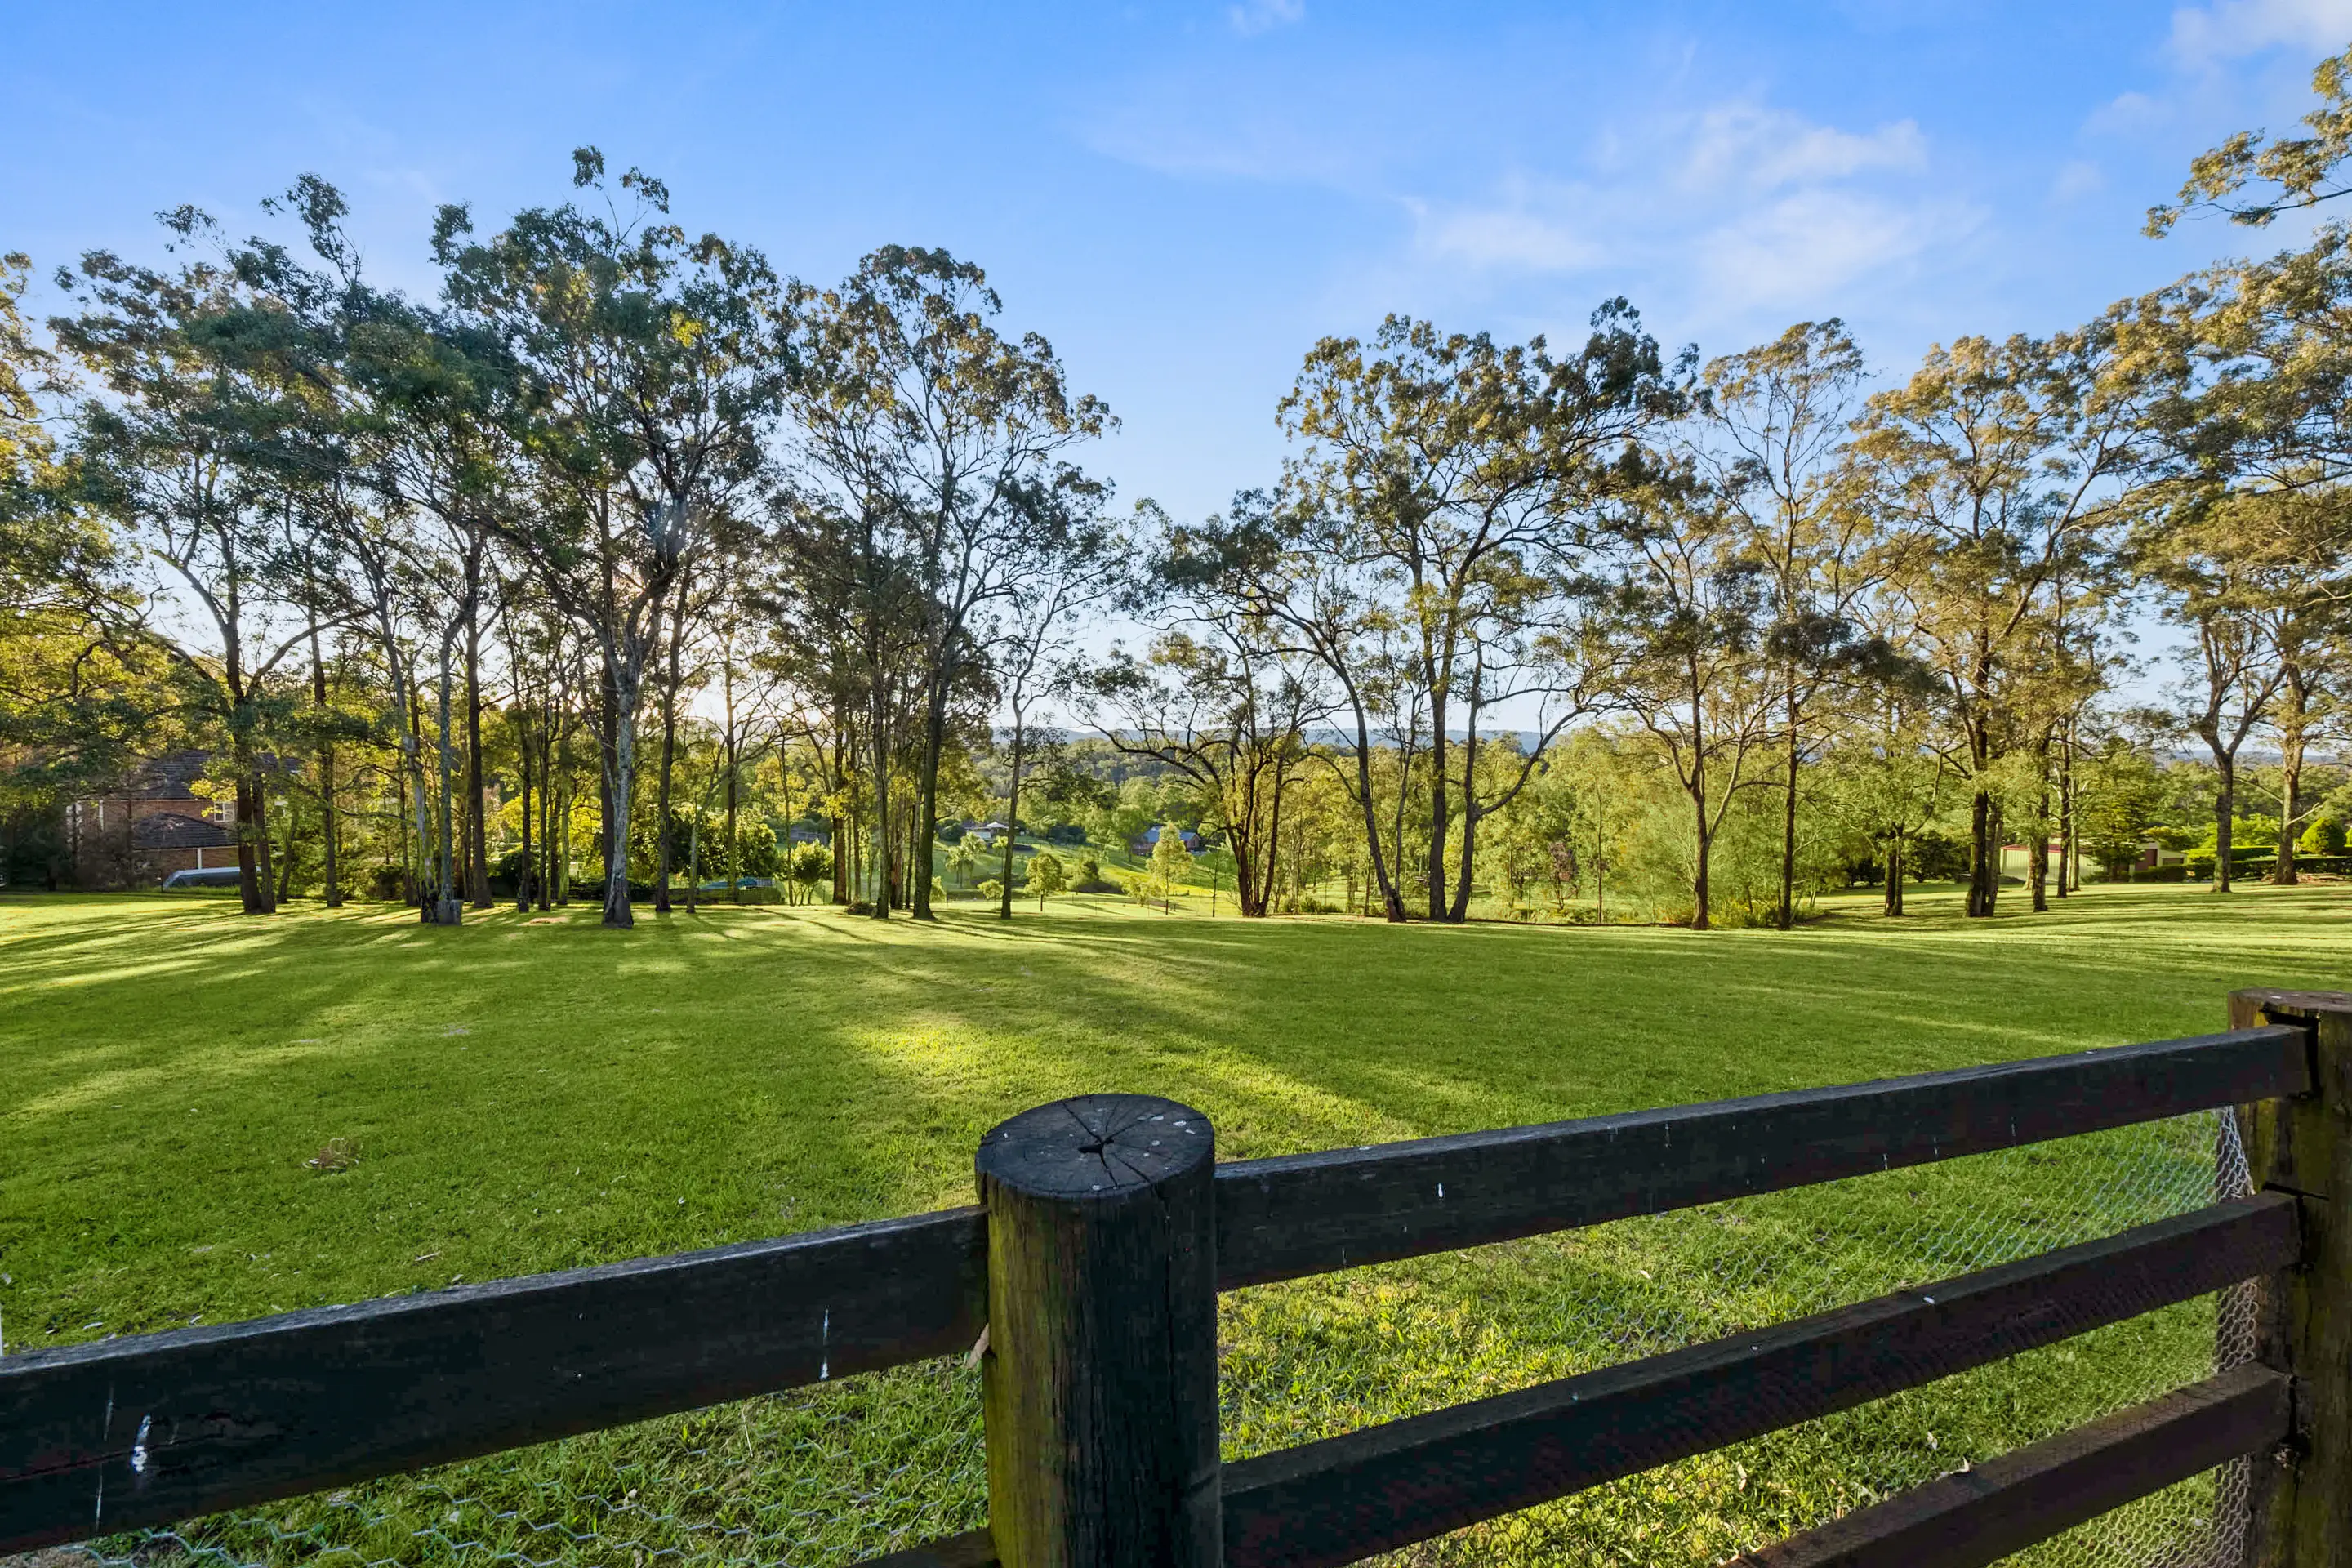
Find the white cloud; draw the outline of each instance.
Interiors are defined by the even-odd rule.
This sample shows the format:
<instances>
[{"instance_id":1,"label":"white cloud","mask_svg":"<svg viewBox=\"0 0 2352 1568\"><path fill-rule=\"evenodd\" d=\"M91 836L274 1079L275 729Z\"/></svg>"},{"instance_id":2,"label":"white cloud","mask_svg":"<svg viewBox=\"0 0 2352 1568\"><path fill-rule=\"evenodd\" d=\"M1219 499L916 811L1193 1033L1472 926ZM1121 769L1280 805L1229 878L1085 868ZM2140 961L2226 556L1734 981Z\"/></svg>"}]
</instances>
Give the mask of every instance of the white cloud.
<instances>
[{"instance_id":1,"label":"white cloud","mask_svg":"<svg viewBox=\"0 0 2352 1568\"><path fill-rule=\"evenodd\" d=\"M2151 131L2169 122L2173 110L2151 95L2135 90L2124 92L2093 111L2086 119L2083 127L2087 133L2129 137Z\"/></svg>"},{"instance_id":2,"label":"white cloud","mask_svg":"<svg viewBox=\"0 0 2352 1568\"><path fill-rule=\"evenodd\" d=\"M1486 198L1408 198L1402 204L1413 219L1412 255L1422 268L1456 274L1521 273L1564 275L1612 269L1695 271L1713 307L1830 301L1836 289L1871 273L1904 265L1937 244L1958 238L1980 221L1973 210L1908 190L1928 163L1926 139L1908 120L1859 133L1812 122L1794 114L1746 102L1722 105L1635 138L1591 182L1546 181L1521 174L1505 178Z\"/></svg>"},{"instance_id":3,"label":"white cloud","mask_svg":"<svg viewBox=\"0 0 2352 1568\"><path fill-rule=\"evenodd\" d=\"M1705 184L1735 181L1763 190L1851 176L1870 170L1917 171L1926 165L1927 143L1915 121L1890 122L1864 135L1811 123L1792 113L1742 103L1718 106L1703 113L1685 167L1689 177Z\"/></svg>"},{"instance_id":4,"label":"white cloud","mask_svg":"<svg viewBox=\"0 0 2352 1568\"><path fill-rule=\"evenodd\" d=\"M2053 182L2050 198L2060 203L2070 202L2105 188L2106 181L2104 171L2096 163L2082 159L2073 159L2062 165Z\"/></svg>"},{"instance_id":5,"label":"white cloud","mask_svg":"<svg viewBox=\"0 0 2352 1568\"><path fill-rule=\"evenodd\" d=\"M1306 16L1306 0L1244 0L1228 7L1228 19L1234 31L1244 36L1255 36L1278 27L1301 23Z\"/></svg>"},{"instance_id":6,"label":"white cloud","mask_svg":"<svg viewBox=\"0 0 2352 1568\"><path fill-rule=\"evenodd\" d=\"M1570 272L1591 268L1605 259L1603 247L1555 210L1567 202L1541 199L1522 189L1501 205L1434 208L1426 202L1409 200L1404 204L1415 219L1415 248L1428 258L1478 269L1510 269L1540 272Z\"/></svg>"},{"instance_id":7,"label":"white cloud","mask_svg":"<svg viewBox=\"0 0 2352 1568\"><path fill-rule=\"evenodd\" d=\"M1828 303L1849 283L1916 259L1932 247L1960 239L1981 220L1976 210L1952 203L1905 204L1845 191L1815 188L1781 196L1706 236L1701 247L1701 265L1717 305Z\"/></svg>"},{"instance_id":8,"label":"white cloud","mask_svg":"<svg viewBox=\"0 0 2352 1568\"><path fill-rule=\"evenodd\" d=\"M2181 6L2173 12L2171 46L2176 55L2189 64L2197 65L2253 54L2273 47L2292 47L2326 54L2339 52L2352 42L2352 0L2213 0L2210 5Z\"/></svg>"}]
</instances>

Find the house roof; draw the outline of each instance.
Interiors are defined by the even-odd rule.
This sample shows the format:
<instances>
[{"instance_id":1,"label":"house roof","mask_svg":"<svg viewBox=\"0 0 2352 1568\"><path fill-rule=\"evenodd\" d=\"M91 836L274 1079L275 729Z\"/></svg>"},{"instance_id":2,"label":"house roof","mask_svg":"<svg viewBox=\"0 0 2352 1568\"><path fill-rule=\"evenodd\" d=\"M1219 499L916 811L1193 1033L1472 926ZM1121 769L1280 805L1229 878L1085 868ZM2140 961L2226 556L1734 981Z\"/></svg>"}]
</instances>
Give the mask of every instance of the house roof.
<instances>
[{"instance_id":1,"label":"house roof","mask_svg":"<svg viewBox=\"0 0 2352 1568\"><path fill-rule=\"evenodd\" d=\"M124 780L112 797L137 800L182 800L200 798L196 786L213 760L211 752L182 749L140 763Z\"/></svg>"},{"instance_id":2,"label":"house roof","mask_svg":"<svg viewBox=\"0 0 2352 1568\"><path fill-rule=\"evenodd\" d=\"M131 825L132 845L137 848L149 851L176 849L229 847L236 842L234 833L219 825L180 813L158 812L136 818Z\"/></svg>"}]
</instances>

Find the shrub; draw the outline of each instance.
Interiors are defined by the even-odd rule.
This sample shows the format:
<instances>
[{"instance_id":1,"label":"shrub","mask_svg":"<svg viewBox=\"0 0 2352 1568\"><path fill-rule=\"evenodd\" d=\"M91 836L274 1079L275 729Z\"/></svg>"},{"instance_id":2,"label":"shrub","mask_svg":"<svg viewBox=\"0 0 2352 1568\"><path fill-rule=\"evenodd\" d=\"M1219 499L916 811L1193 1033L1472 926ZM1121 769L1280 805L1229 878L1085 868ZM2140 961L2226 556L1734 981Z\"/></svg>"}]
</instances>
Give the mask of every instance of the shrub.
<instances>
[{"instance_id":1,"label":"shrub","mask_svg":"<svg viewBox=\"0 0 2352 1568\"><path fill-rule=\"evenodd\" d=\"M1048 896L1067 890L1068 881L1063 861L1049 851L1041 851L1029 862L1024 886L1025 891L1038 897L1041 911Z\"/></svg>"}]
</instances>

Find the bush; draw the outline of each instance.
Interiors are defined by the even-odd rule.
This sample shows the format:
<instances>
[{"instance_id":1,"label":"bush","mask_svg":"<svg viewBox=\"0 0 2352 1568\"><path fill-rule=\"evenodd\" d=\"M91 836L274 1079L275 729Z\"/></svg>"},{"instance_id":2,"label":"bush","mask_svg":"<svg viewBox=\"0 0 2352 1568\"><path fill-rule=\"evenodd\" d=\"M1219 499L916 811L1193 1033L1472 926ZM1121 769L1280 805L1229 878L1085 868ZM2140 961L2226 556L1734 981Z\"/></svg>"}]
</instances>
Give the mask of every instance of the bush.
<instances>
[{"instance_id":1,"label":"bush","mask_svg":"<svg viewBox=\"0 0 2352 1568\"><path fill-rule=\"evenodd\" d=\"M829 846L806 842L794 847L782 868L785 879L807 889L829 880L833 874L833 857Z\"/></svg>"},{"instance_id":2,"label":"bush","mask_svg":"<svg viewBox=\"0 0 2352 1568\"><path fill-rule=\"evenodd\" d=\"M1004 890L1004 884L999 879L992 878L982 881L975 889L984 900L1001 900Z\"/></svg>"}]
</instances>

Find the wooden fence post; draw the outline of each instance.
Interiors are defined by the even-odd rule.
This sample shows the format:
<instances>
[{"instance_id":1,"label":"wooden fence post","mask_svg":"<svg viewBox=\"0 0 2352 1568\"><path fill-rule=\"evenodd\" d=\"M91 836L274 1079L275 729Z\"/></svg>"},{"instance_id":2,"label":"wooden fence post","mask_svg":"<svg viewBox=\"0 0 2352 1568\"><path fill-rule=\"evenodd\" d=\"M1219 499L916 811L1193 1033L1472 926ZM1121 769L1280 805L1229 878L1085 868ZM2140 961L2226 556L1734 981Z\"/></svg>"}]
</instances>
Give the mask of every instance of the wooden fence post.
<instances>
[{"instance_id":1,"label":"wooden fence post","mask_svg":"<svg viewBox=\"0 0 2352 1568\"><path fill-rule=\"evenodd\" d=\"M2303 1023L2314 1033L2310 1094L2240 1108L2239 1116L2255 1185L2296 1194L2304 1234L2304 1261L2300 1268L2259 1282L2256 1318L2258 1358L2293 1377L2294 1436L2279 1453L2252 1460L2247 1562L2251 1568L2352 1568L2352 994L2250 990L2231 994L2231 1026Z\"/></svg>"},{"instance_id":2,"label":"wooden fence post","mask_svg":"<svg viewBox=\"0 0 2352 1568\"><path fill-rule=\"evenodd\" d=\"M1212 1126L1197 1110L1157 1097L1097 1095L1055 1102L1013 1117L988 1133L975 1160L982 1200L988 1211L988 1304L984 1394L991 1532L1001 1568L1217 1568L1222 1560Z\"/></svg>"}]
</instances>

